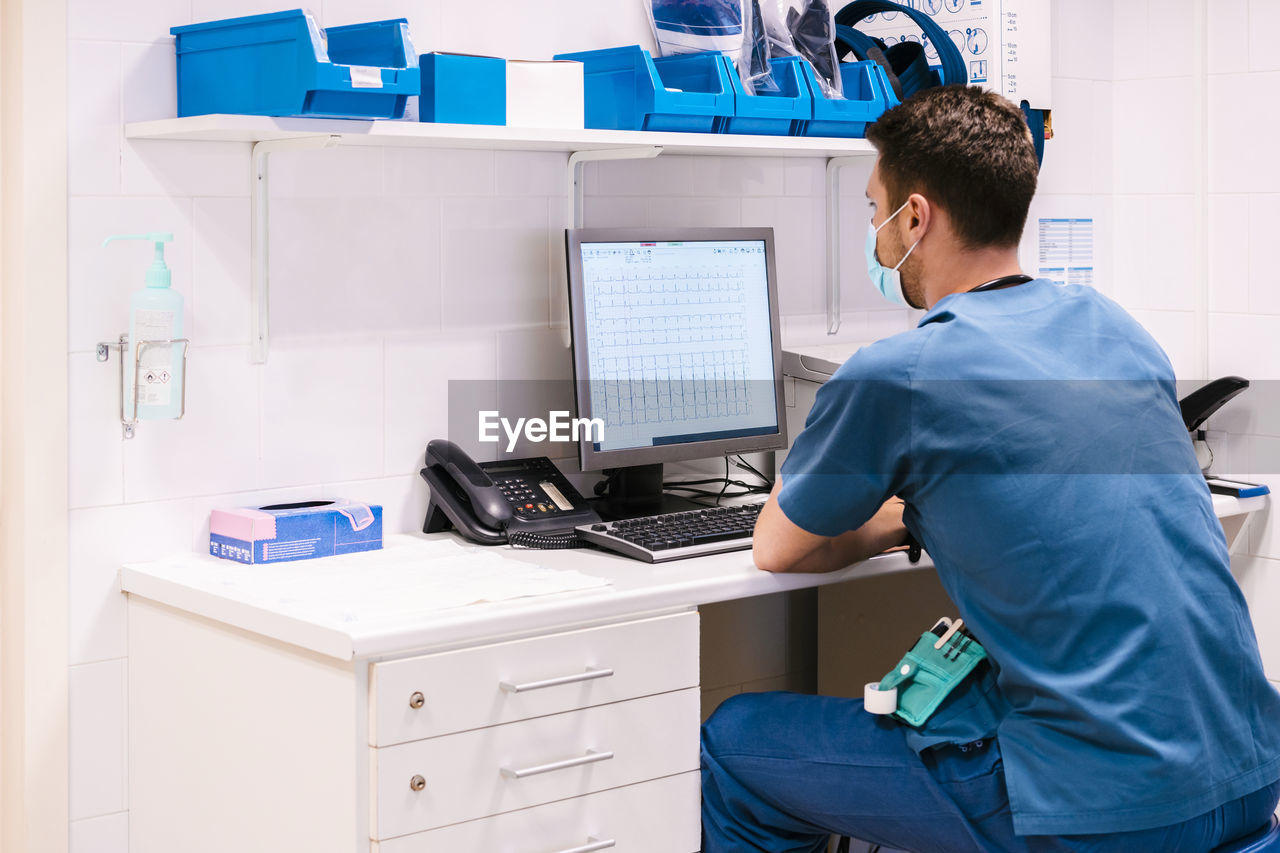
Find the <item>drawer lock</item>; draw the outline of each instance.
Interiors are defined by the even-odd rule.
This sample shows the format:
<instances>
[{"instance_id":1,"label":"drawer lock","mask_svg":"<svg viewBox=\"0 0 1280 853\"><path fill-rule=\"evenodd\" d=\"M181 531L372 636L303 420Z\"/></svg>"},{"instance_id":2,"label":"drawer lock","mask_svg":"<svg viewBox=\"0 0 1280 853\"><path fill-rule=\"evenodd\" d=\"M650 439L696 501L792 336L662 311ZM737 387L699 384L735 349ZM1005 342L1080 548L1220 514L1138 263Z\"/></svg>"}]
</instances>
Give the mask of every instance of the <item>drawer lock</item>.
<instances>
[{"instance_id":1,"label":"drawer lock","mask_svg":"<svg viewBox=\"0 0 1280 853\"><path fill-rule=\"evenodd\" d=\"M506 767L500 768L500 772L503 777L509 779L519 779L564 769L568 769L613 759L615 753L611 751L599 752L589 749L584 756L538 766L518 769Z\"/></svg>"},{"instance_id":2,"label":"drawer lock","mask_svg":"<svg viewBox=\"0 0 1280 853\"><path fill-rule=\"evenodd\" d=\"M613 676L615 671L611 668L602 668L590 667L583 673L538 681L519 684L503 681L499 683L500 688L506 693L518 693L558 686L583 682Z\"/></svg>"}]
</instances>

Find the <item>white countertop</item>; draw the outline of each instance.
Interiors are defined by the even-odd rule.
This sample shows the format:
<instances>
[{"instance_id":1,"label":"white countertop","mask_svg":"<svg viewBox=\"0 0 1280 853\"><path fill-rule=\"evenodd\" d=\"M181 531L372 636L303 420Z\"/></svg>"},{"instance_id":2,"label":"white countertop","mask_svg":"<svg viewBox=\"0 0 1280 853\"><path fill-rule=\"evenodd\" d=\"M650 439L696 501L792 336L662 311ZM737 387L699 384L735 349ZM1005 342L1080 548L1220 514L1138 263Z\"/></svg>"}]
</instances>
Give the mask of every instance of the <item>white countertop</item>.
<instances>
[{"instance_id":1,"label":"white countertop","mask_svg":"<svg viewBox=\"0 0 1280 853\"><path fill-rule=\"evenodd\" d=\"M272 576L284 571L296 576L310 565L322 569L329 558L248 567L202 554L189 554L153 563L126 565L121 572L122 591L346 661L500 636L531 633L561 626L679 608L806 587L911 568L904 554L885 555L827 575L777 575L756 570L749 549L652 565L593 549L530 551L502 546L483 550L553 570L570 570L607 582L607 586L431 610L415 618L366 613L364 620L346 621L302 615L292 608L263 606L254 578L277 582ZM457 541L453 534L388 536L386 550L365 555L375 558L364 570L376 565L376 555L391 555L406 541Z\"/></svg>"},{"instance_id":2,"label":"white countertop","mask_svg":"<svg viewBox=\"0 0 1280 853\"><path fill-rule=\"evenodd\" d=\"M315 609L264 604L262 587L289 577L304 583L309 565L324 573L327 559L247 567L203 554L186 554L161 561L123 566L120 579L122 591L341 660L369 658L511 635L529 634L553 628L841 582L852 579L933 566L927 556L913 567L902 552L879 556L830 574L772 574L756 569L747 550L657 564L644 563L592 549L549 551L519 550L504 546L482 550L548 569L580 573L579 584L606 581L608 586L437 609L415 615L398 606L381 615L367 611L340 620L316 614ZM377 584L379 553L391 560L400 548L456 539L450 534L388 536L386 550L363 555L358 578ZM1265 507L1266 497L1240 499L1215 494L1214 507L1219 518L1243 514ZM300 588L296 600L306 605L305 590Z\"/></svg>"}]
</instances>

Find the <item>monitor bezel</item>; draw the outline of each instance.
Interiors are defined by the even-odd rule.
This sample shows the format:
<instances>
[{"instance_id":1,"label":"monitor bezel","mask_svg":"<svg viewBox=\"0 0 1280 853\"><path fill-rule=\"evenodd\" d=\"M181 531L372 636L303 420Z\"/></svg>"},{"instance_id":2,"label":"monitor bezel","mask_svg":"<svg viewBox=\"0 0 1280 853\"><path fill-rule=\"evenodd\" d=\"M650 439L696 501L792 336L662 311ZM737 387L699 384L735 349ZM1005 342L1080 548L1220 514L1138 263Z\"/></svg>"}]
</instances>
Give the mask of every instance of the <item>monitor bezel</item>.
<instances>
[{"instance_id":1,"label":"monitor bezel","mask_svg":"<svg viewBox=\"0 0 1280 853\"><path fill-rule=\"evenodd\" d=\"M663 242L764 241L777 432L767 434L713 439L704 441L612 450L597 450L586 433L579 440L579 461L583 471L596 471L613 468L710 458L736 453L771 451L787 447L788 441L782 377L781 331L773 228L769 227L697 227L687 228L663 226L659 227L589 228L566 229L567 274L575 400L578 418L592 418L588 388L588 364L585 343L585 296L581 247L583 243L628 242Z\"/></svg>"}]
</instances>

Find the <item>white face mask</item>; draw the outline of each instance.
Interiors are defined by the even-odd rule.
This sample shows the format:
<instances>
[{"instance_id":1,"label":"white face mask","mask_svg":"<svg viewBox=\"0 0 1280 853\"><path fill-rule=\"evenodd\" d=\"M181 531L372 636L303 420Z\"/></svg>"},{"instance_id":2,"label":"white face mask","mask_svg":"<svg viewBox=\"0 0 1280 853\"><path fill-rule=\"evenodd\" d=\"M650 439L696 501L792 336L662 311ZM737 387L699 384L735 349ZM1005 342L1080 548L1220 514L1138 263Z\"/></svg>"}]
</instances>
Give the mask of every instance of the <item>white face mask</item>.
<instances>
[{"instance_id":1,"label":"white face mask","mask_svg":"<svg viewBox=\"0 0 1280 853\"><path fill-rule=\"evenodd\" d=\"M872 282L883 296L891 302L902 305L908 305L902 286L899 269L920 241L914 243L899 262L893 268L885 268L878 260L876 253L876 239L878 232L897 216L907 205L909 201L904 203L878 227L869 222L865 248L867 269Z\"/></svg>"}]
</instances>

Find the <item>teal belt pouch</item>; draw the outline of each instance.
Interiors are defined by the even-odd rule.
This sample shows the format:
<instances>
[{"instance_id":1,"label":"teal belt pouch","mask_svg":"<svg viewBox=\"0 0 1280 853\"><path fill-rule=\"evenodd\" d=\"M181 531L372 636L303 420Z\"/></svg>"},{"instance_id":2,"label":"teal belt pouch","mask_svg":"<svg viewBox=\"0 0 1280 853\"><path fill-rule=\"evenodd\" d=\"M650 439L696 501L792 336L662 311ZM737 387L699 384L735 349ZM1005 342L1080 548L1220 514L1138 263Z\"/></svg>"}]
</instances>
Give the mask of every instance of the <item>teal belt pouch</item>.
<instances>
[{"instance_id":1,"label":"teal belt pouch","mask_svg":"<svg viewBox=\"0 0 1280 853\"><path fill-rule=\"evenodd\" d=\"M962 628L963 620L952 620L943 618L929 631L925 632L894 669L879 682L878 689L881 693L897 689L897 706L892 715L915 728L923 725L943 701L987 656L985 650L972 635Z\"/></svg>"}]
</instances>

